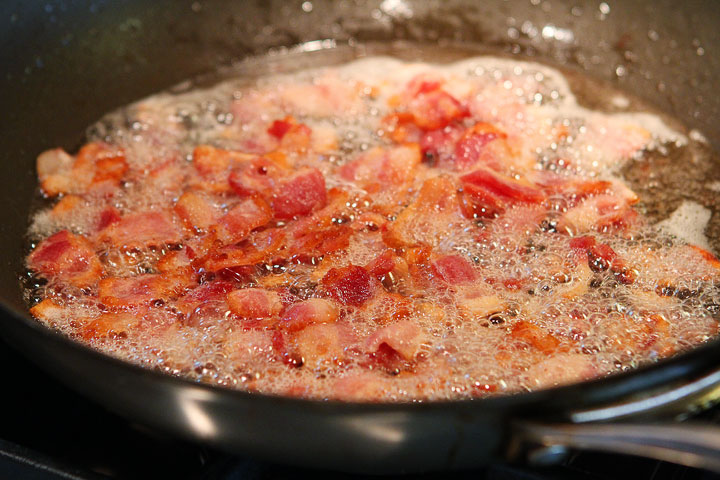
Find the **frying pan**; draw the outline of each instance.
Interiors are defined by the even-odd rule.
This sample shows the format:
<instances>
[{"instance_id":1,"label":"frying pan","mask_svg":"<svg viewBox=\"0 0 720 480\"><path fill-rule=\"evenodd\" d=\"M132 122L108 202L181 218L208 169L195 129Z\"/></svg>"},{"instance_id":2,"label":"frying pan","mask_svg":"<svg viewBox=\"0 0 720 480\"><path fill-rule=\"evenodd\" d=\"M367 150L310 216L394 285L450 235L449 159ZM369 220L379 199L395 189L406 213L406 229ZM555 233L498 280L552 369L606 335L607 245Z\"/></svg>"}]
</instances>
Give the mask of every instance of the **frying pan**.
<instances>
[{"instance_id":1,"label":"frying pan","mask_svg":"<svg viewBox=\"0 0 720 480\"><path fill-rule=\"evenodd\" d=\"M409 404L374 404L321 402L246 393L189 382L126 364L69 341L30 320L20 292L30 202L35 190L34 157L44 149L60 146L71 151L79 146L85 128L109 110L246 56L294 45L332 46L333 42L359 48L365 43L399 41L480 45L561 65L616 84L702 132L716 150L720 145L720 131L715 120L720 112L720 98L714 91L720 68L718 61L720 10L713 1L593 2L551 0L473 2L467 1L248 2L171 0L64 0L3 2L0 8L0 101L1 160L6 173L0 177L0 301L3 312L0 328L6 341L75 389L131 419L232 451L294 464L355 472L388 473L470 468L509 457L543 464L559 458L567 446L638 453L720 470L720 435L716 430L682 424L637 424L648 419L667 418L712 404L720 395L720 344L717 340L684 354L633 371L583 383L536 392L468 401ZM5 385L11 395L14 385Z\"/></svg>"}]
</instances>

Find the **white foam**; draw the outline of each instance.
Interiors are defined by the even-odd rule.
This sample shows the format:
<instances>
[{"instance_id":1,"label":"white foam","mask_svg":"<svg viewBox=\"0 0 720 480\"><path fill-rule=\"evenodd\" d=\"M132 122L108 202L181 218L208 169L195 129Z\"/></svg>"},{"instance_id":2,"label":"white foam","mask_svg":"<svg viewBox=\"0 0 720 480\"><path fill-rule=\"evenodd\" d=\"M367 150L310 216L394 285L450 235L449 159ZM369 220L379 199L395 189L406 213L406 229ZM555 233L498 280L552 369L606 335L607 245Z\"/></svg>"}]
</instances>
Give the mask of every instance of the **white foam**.
<instances>
[{"instance_id":1,"label":"white foam","mask_svg":"<svg viewBox=\"0 0 720 480\"><path fill-rule=\"evenodd\" d=\"M668 218L656 224L656 227L660 230L690 244L698 245L710 251L709 241L705 234L705 230L712 215L710 210L697 203L690 201L684 201Z\"/></svg>"}]
</instances>

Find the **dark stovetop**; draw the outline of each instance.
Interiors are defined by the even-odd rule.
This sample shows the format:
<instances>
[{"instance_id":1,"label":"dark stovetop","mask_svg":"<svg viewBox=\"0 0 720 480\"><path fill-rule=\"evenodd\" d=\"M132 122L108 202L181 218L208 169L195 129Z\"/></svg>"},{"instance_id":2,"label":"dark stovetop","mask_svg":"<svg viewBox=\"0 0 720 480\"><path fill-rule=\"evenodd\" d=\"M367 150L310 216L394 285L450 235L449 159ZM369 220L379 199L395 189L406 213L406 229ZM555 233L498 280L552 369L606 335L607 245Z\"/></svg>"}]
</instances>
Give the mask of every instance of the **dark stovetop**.
<instances>
[{"instance_id":1,"label":"dark stovetop","mask_svg":"<svg viewBox=\"0 0 720 480\"><path fill-rule=\"evenodd\" d=\"M271 480L334 479L359 480L365 477L289 467L226 454L195 444L164 436L115 415L61 385L0 340L0 364L5 365L0 422L0 479L56 480L61 479L88 480L114 479L241 480ZM536 469L500 464L482 470L451 474L453 478L464 479L522 480L573 479L613 480L622 478L664 480L704 480L720 478L708 472L645 459L596 453L573 454L562 466L543 469ZM449 478L448 473L407 477L403 478L432 480ZM705 414L707 419L720 424L720 409Z\"/></svg>"}]
</instances>

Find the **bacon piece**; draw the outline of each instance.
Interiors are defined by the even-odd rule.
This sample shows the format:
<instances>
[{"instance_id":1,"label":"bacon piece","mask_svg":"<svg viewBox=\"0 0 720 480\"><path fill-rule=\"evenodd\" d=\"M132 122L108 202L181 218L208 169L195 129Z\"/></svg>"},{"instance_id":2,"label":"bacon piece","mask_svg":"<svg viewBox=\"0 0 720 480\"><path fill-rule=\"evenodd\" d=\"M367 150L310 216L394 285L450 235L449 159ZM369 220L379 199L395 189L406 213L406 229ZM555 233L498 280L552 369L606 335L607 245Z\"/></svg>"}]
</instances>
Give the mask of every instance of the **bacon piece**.
<instances>
[{"instance_id":1,"label":"bacon piece","mask_svg":"<svg viewBox=\"0 0 720 480\"><path fill-rule=\"evenodd\" d=\"M294 244L290 246L289 255L292 259L302 262L308 262L315 258L347 248L349 244L353 231L350 227L343 225L340 225L321 230L312 231L299 237L294 240Z\"/></svg>"},{"instance_id":2,"label":"bacon piece","mask_svg":"<svg viewBox=\"0 0 720 480\"><path fill-rule=\"evenodd\" d=\"M234 289L234 285L230 282L219 280L215 280L198 286L190 290L178 299L175 306L178 310L187 315L193 312L194 310L203 305L213 304L225 306L227 294Z\"/></svg>"},{"instance_id":3,"label":"bacon piece","mask_svg":"<svg viewBox=\"0 0 720 480\"><path fill-rule=\"evenodd\" d=\"M33 306L30 310L31 315L37 319L51 325L59 322L66 316L67 312L66 308L63 307L49 298L45 298L45 299Z\"/></svg>"},{"instance_id":4,"label":"bacon piece","mask_svg":"<svg viewBox=\"0 0 720 480\"><path fill-rule=\"evenodd\" d=\"M444 128L452 122L459 120L468 116L469 112L460 102L451 95L443 90L437 84L436 88L420 90L414 98L409 102L407 111L412 117L413 123L422 129L428 130L432 130Z\"/></svg>"},{"instance_id":5,"label":"bacon piece","mask_svg":"<svg viewBox=\"0 0 720 480\"><path fill-rule=\"evenodd\" d=\"M396 256L393 250L387 249L372 261L365 266L365 269L372 275L379 278L392 271L396 266Z\"/></svg>"},{"instance_id":6,"label":"bacon piece","mask_svg":"<svg viewBox=\"0 0 720 480\"><path fill-rule=\"evenodd\" d=\"M200 145L194 149L192 156L193 158L193 166L199 174L205 177L216 177L227 172L231 166L251 159L253 156L248 154L216 148L208 145Z\"/></svg>"},{"instance_id":7,"label":"bacon piece","mask_svg":"<svg viewBox=\"0 0 720 480\"><path fill-rule=\"evenodd\" d=\"M306 169L299 172L289 179L281 181L277 187L273 196L272 205L276 217L280 219L291 219L295 217L307 215L316 210L325 206L327 202L327 195L325 187L325 180L321 172L316 169Z\"/></svg>"},{"instance_id":8,"label":"bacon piece","mask_svg":"<svg viewBox=\"0 0 720 480\"><path fill-rule=\"evenodd\" d=\"M425 244L431 244L438 238L442 238L448 234L448 225L461 219L461 210L456 187L450 178L443 176L430 178L424 182L416 199L399 214L394 222L389 223L383 233L383 239L388 246L395 248ZM426 212L433 212L433 216L428 216Z\"/></svg>"},{"instance_id":9,"label":"bacon piece","mask_svg":"<svg viewBox=\"0 0 720 480\"><path fill-rule=\"evenodd\" d=\"M268 204L263 200L259 198L250 198L243 201L228 211L224 216L220 218L216 226L211 227L216 237L223 245L234 244L248 237L252 230L266 225L272 218L272 212Z\"/></svg>"},{"instance_id":10,"label":"bacon piece","mask_svg":"<svg viewBox=\"0 0 720 480\"><path fill-rule=\"evenodd\" d=\"M419 146L415 142L389 148L376 147L364 153L358 158L342 166L339 170L339 175L346 180L355 182L368 188L372 186L374 190L385 190L403 185L413 180L416 167L421 163L421 154Z\"/></svg>"},{"instance_id":11,"label":"bacon piece","mask_svg":"<svg viewBox=\"0 0 720 480\"><path fill-rule=\"evenodd\" d=\"M458 255L445 255L434 261L432 265L436 274L446 282L453 285L471 282L477 278L476 272L471 264L465 258Z\"/></svg>"},{"instance_id":12,"label":"bacon piece","mask_svg":"<svg viewBox=\"0 0 720 480\"><path fill-rule=\"evenodd\" d=\"M285 330L291 332L295 332L303 329L310 325L322 323L331 323L336 321L338 316L338 309L333 303L325 299L311 298L311 299L291 305L282 316L280 326Z\"/></svg>"},{"instance_id":13,"label":"bacon piece","mask_svg":"<svg viewBox=\"0 0 720 480\"><path fill-rule=\"evenodd\" d=\"M76 195L65 195L58 201L52 209L52 216L56 218L60 218L64 219L74 211L80 208L83 203L83 198Z\"/></svg>"},{"instance_id":14,"label":"bacon piece","mask_svg":"<svg viewBox=\"0 0 720 480\"><path fill-rule=\"evenodd\" d=\"M528 379L534 383L535 388L543 388L567 384L581 381L595 376L598 372L596 367L592 362L591 358L587 355L576 353L559 353L543 360L531 366L526 373Z\"/></svg>"},{"instance_id":15,"label":"bacon piece","mask_svg":"<svg viewBox=\"0 0 720 480\"><path fill-rule=\"evenodd\" d=\"M524 320L520 320L512 326L510 335L514 338L519 340L529 345L545 354L549 354L558 350L560 343L554 336L540 327L534 324Z\"/></svg>"},{"instance_id":16,"label":"bacon piece","mask_svg":"<svg viewBox=\"0 0 720 480\"><path fill-rule=\"evenodd\" d=\"M282 303L279 296L276 292L258 288L247 288L243 289L235 290L227 294L227 302L231 310L234 314L247 319L267 319L279 314L282 308Z\"/></svg>"},{"instance_id":17,"label":"bacon piece","mask_svg":"<svg viewBox=\"0 0 720 480\"><path fill-rule=\"evenodd\" d=\"M244 197L256 195L260 195L264 197L270 197L277 182L280 178L286 175L286 158L283 154L275 153L255 158L251 161L243 164L233 169L228 177L228 181L231 188L237 195Z\"/></svg>"},{"instance_id":18,"label":"bacon piece","mask_svg":"<svg viewBox=\"0 0 720 480\"><path fill-rule=\"evenodd\" d=\"M96 227L97 231L101 231L111 225L120 221L122 217L120 213L116 208L112 207L107 207L101 211L99 215L96 223Z\"/></svg>"},{"instance_id":19,"label":"bacon piece","mask_svg":"<svg viewBox=\"0 0 720 480\"><path fill-rule=\"evenodd\" d=\"M281 229L273 228L254 233L246 240L236 245L227 246L212 252L205 258L200 261L201 265L209 272L216 272L228 268L248 266L271 261L274 257L285 245L285 232Z\"/></svg>"},{"instance_id":20,"label":"bacon piece","mask_svg":"<svg viewBox=\"0 0 720 480\"><path fill-rule=\"evenodd\" d=\"M74 192L72 178L70 174L74 158L62 149L58 148L43 152L37 157L36 166L39 181L44 195L48 197L53 197L63 193Z\"/></svg>"},{"instance_id":21,"label":"bacon piece","mask_svg":"<svg viewBox=\"0 0 720 480\"><path fill-rule=\"evenodd\" d=\"M141 320L136 314L128 312L120 312L118 313L105 313L101 315L96 319L89 322L82 327L80 334L86 340L103 338L108 337L122 337L127 336L128 332L137 327Z\"/></svg>"},{"instance_id":22,"label":"bacon piece","mask_svg":"<svg viewBox=\"0 0 720 480\"><path fill-rule=\"evenodd\" d=\"M258 361L265 362L276 360L279 355L274 348L272 336L272 332L267 330L247 329L240 329L234 331L227 336L223 343L223 350L237 368L247 368L247 364L253 364Z\"/></svg>"},{"instance_id":23,"label":"bacon piece","mask_svg":"<svg viewBox=\"0 0 720 480\"><path fill-rule=\"evenodd\" d=\"M273 136L279 140L281 140L284 136L291 128L293 124L291 121L286 118L286 120L275 120L267 130L268 133Z\"/></svg>"},{"instance_id":24,"label":"bacon piece","mask_svg":"<svg viewBox=\"0 0 720 480\"><path fill-rule=\"evenodd\" d=\"M581 256L585 255L590 269L595 272L601 272L609 269L615 274L615 278L620 282L624 284L630 284L634 283L637 274L633 269L626 267L625 263L609 245L597 242L594 237L584 236L572 238L569 243L572 249Z\"/></svg>"},{"instance_id":25,"label":"bacon piece","mask_svg":"<svg viewBox=\"0 0 720 480\"><path fill-rule=\"evenodd\" d=\"M118 247L131 247L157 245L176 243L182 239L180 232L166 212L149 211L130 214L123 217L118 221L111 224L99 232L99 241L106 242Z\"/></svg>"},{"instance_id":26,"label":"bacon piece","mask_svg":"<svg viewBox=\"0 0 720 480\"><path fill-rule=\"evenodd\" d=\"M64 229L42 241L28 257L28 267L46 278L69 283L77 287L85 287L95 284L99 279L104 271L91 243L82 236L73 234Z\"/></svg>"},{"instance_id":27,"label":"bacon piece","mask_svg":"<svg viewBox=\"0 0 720 480\"><path fill-rule=\"evenodd\" d=\"M188 249L183 249L181 250L176 250L166 253L163 257L159 259L155 266L156 269L161 273L169 273L177 270L190 268L191 271L191 260L188 254Z\"/></svg>"},{"instance_id":28,"label":"bacon piece","mask_svg":"<svg viewBox=\"0 0 720 480\"><path fill-rule=\"evenodd\" d=\"M517 203L539 204L545 200L545 196L541 189L534 185L522 182L486 169L478 169L461 177L464 195L469 199L472 208L466 210L466 216L487 216L491 217L502 212L510 205Z\"/></svg>"},{"instance_id":29,"label":"bacon piece","mask_svg":"<svg viewBox=\"0 0 720 480\"><path fill-rule=\"evenodd\" d=\"M374 278L361 266L350 265L342 268L333 268L324 276L321 282L324 287L330 296L342 304L358 307L373 297L378 289L379 282Z\"/></svg>"},{"instance_id":30,"label":"bacon piece","mask_svg":"<svg viewBox=\"0 0 720 480\"><path fill-rule=\"evenodd\" d=\"M427 340L427 336L423 330L417 323L410 319L406 319L388 325L379 329L368 338L366 342L366 348L371 352L376 352L382 348L382 345L386 345L396 352L406 361L410 361L414 360L421 347Z\"/></svg>"},{"instance_id":31,"label":"bacon piece","mask_svg":"<svg viewBox=\"0 0 720 480\"><path fill-rule=\"evenodd\" d=\"M156 300L166 301L180 295L187 284L187 279L180 275L158 274L144 274L132 277L110 277L102 279L99 284L99 298L102 303L111 307L125 307L146 304Z\"/></svg>"},{"instance_id":32,"label":"bacon piece","mask_svg":"<svg viewBox=\"0 0 720 480\"><path fill-rule=\"evenodd\" d=\"M310 325L297 332L293 336L293 349L295 353L301 357L303 364L312 367L316 366L321 363L332 362L337 362L342 359L346 342L343 341L343 333L339 325L332 323L321 323Z\"/></svg>"},{"instance_id":33,"label":"bacon piece","mask_svg":"<svg viewBox=\"0 0 720 480\"><path fill-rule=\"evenodd\" d=\"M453 166L461 170L471 167L480 162L496 170L500 170L502 166L494 150L489 148L488 144L496 140L503 140L507 139L507 134L493 125L483 122L479 122L464 131L462 135L455 145L454 154L451 161Z\"/></svg>"},{"instance_id":34,"label":"bacon piece","mask_svg":"<svg viewBox=\"0 0 720 480\"><path fill-rule=\"evenodd\" d=\"M179 198L174 207L174 211L181 219L187 228L197 231L206 231L211 225L215 224L219 216L219 209L212 204L209 200L199 194L191 192L186 192Z\"/></svg>"},{"instance_id":35,"label":"bacon piece","mask_svg":"<svg viewBox=\"0 0 720 480\"><path fill-rule=\"evenodd\" d=\"M129 168L123 151L101 142L92 142L85 145L79 150L72 168L71 176L73 180L79 187L83 191L89 187L100 188L104 185L117 186Z\"/></svg>"}]
</instances>

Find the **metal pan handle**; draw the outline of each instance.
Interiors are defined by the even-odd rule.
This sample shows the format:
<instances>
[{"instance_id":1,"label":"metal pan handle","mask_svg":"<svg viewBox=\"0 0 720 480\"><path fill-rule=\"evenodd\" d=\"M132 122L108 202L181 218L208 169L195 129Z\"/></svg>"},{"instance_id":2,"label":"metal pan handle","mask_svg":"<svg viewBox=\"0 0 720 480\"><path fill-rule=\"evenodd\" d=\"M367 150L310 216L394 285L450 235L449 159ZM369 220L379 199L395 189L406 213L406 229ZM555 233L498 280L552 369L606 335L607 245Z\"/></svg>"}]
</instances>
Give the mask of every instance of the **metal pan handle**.
<instances>
[{"instance_id":1,"label":"metal pan handle","mask_svg":"<svg viewBox=\"0 0 720 480\"><path fill-rule=\"evenodd\" d=\"M668 424L549 424L520 422L516 426L517 439L523 444L529 461L537 465L544 465L556 463L571 449L591 450L636 455L714 471L720 473L720 428L712 426L690 423Z\"/></svg>"}]
</instances>

